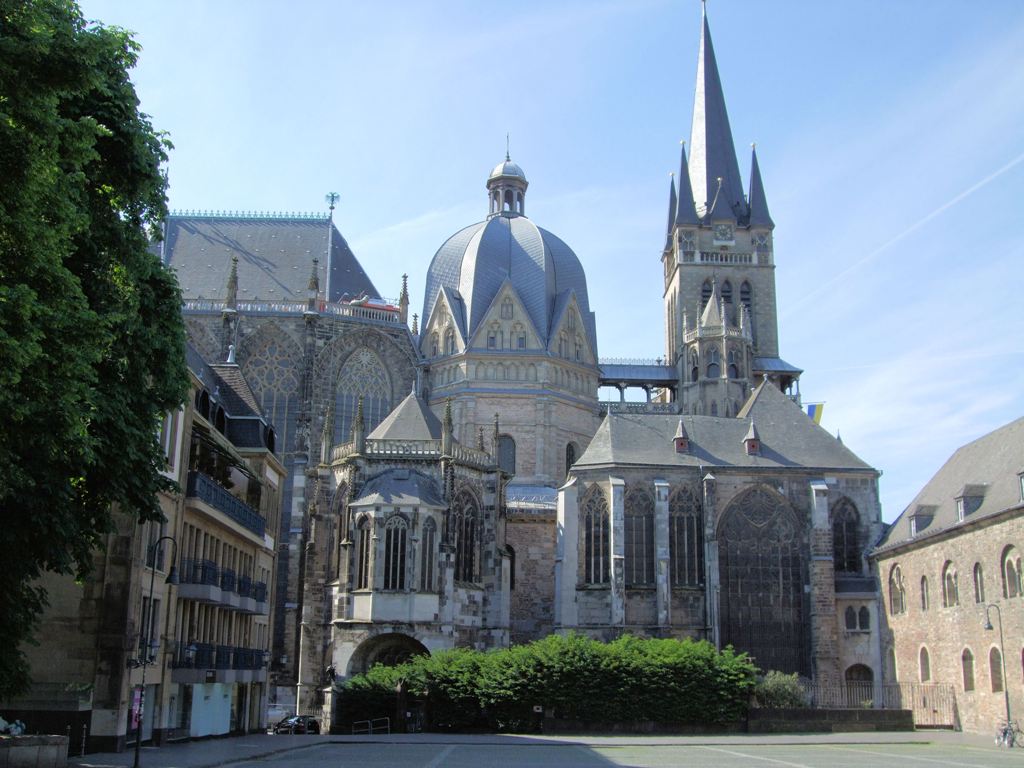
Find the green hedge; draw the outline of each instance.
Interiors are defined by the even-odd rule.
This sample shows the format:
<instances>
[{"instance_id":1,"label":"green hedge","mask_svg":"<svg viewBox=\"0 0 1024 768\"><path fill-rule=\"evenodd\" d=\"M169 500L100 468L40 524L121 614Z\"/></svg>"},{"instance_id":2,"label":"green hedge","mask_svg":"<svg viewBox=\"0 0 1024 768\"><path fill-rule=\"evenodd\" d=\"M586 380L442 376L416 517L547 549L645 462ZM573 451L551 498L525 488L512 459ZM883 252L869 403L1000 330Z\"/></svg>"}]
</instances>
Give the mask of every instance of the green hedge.
<instances>
[{"instance_id":1,"label":"green hedge","mask_svg":"<svg viewBox=\"0 0 1024 768\"><path fill-rule=\"evenodd\" d=\"M425 701L430 728L460 730L529 730L537 720L532 707L539 705L559 719L612 722L643 721L717 724L736 721L744 718L757 670L747 656L728 648L719 653L708 641L643 639L628 635L606 644L576 634L551 636L533 643L485 653L460 649L419 657L397 667L377 667L346 682L340 693L338 723L395 715L398 683L404 684L410 701Z\"/></svg>"}]
</instances>

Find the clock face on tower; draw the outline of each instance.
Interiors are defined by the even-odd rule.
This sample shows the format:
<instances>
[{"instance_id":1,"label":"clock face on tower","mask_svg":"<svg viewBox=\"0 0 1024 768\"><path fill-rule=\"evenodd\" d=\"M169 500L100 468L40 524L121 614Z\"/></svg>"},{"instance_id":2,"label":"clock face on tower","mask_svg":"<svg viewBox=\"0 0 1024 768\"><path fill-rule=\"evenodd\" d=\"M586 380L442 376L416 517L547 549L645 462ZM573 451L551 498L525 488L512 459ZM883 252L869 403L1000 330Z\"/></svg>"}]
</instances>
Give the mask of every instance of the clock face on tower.
<instances>
[{"instance_id":1,"label":"clock face on tower","mask_svg":"<svg viewBox=\"0 0 1024 768\"><path fill-rule=\"evenodd\" d=\"M733 242L734 240L733 227L729 224L716 224L713 228L714 241L719 242Z\"/></svg>"}]
</instances>

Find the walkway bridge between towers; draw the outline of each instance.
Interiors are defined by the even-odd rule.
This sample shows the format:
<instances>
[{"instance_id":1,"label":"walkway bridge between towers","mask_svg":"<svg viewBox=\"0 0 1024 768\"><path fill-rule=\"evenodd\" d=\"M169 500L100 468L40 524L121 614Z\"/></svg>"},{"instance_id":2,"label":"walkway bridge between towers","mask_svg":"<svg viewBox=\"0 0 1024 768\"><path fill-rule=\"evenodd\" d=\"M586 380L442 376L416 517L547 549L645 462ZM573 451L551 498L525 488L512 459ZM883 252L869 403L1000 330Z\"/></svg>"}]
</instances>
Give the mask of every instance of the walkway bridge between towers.
<instances>
[{"instance_id":1,"label":"walkway bridge between towers","mask_svg":"<svg viewBox=\"0 0 1024 768\"><path fill-rule=\"evenodd\" d=\"M600 373L599 380L599 387L613 387L619 391L619 402L625 402L625 391L632 387L644 389L646 396L646 402L650 402L655 394L668 394L660 400L675 403L678 383L678 376L674 367L664 364L662 359L621 359L613 358L601 360L599 364Z\"/></svg>"}]
</instances>

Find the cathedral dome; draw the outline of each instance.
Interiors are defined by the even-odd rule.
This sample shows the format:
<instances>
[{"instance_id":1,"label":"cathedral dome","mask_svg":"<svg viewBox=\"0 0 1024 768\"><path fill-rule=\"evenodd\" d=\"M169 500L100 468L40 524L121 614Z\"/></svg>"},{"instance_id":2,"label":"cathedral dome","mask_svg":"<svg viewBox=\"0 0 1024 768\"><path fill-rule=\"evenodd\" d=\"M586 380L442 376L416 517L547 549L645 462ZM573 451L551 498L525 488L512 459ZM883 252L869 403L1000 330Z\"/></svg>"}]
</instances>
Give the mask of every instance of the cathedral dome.
<instances>
[{"instance_id":1,"label":"cathedral dome","mask_svg":"<svg viewBox=\"0 0 1024 768\"><path fill-rule=\"evenodd\" d=\"M555 235L537 226L522 213L522 196L525 192L526 179L519 165L507 160L495 167L488 182L491 212L486 220L466 227L449 238L435 254L428 270L423 317L429 319L441 290L446 290L459 306L456 311L466 339L472 337L502 286L508 281L518 294L539 336L547 342L574 294L591 347L596 350L595 325L589 306L585 273L579 260L570 247ZM502 205L508 198L513 202Z\"/></svg>"}]
</instances>

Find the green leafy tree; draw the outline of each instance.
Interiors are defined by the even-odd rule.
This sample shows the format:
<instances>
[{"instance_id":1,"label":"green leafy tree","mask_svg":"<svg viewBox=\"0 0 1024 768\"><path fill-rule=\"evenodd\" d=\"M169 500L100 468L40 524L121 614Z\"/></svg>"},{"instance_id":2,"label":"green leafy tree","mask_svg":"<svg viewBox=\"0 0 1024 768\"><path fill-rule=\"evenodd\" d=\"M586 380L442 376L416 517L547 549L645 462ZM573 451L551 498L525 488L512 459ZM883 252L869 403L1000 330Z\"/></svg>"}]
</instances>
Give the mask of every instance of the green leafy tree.
<instances>
[{"instance_id":1,"label":"green leafy tree","mask_svg":"<svg viewBox=\"0 0 1024 768\"><path fill-rule=\"evenodd\" d=\"M65 0L0 0L0 511L3 523L0 553L0 697L25 690L30 678L19 646L29 638L47 594L35 581L45 570L82 576L89 570L92 552L111 528L115 508L142 520L160 517L157 492L171 485L159 472L165 463L155 436L160 415L183 401L187 385L179 291L175 279L148 247L166 211L166 182L160 170L168 144L141 112L128 72L136 62L138 47L124 30L86 23L75 4Z\"/></svg>"}]
</instances>

